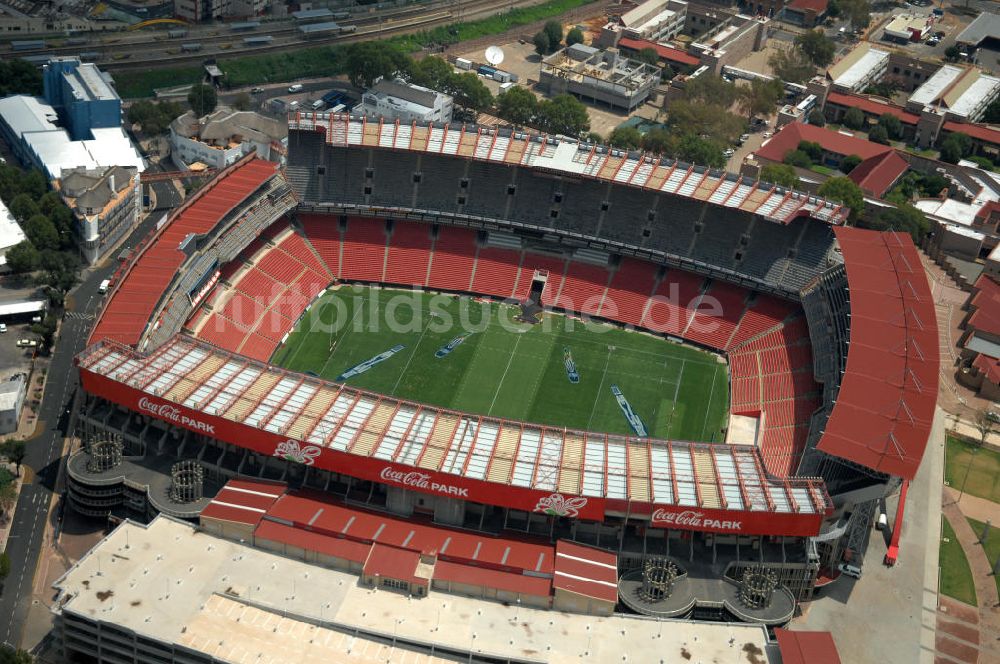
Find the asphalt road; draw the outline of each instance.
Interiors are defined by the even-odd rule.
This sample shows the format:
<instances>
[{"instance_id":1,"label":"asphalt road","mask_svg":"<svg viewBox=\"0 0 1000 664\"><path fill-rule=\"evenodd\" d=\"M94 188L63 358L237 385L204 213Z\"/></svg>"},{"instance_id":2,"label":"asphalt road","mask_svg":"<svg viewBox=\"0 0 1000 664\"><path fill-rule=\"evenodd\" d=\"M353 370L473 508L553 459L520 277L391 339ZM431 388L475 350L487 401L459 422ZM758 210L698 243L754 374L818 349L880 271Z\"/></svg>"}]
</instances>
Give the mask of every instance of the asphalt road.
<instances>
[{"instance_id":1,"label":"asphalt road","mask_svg":"<svg viewBox=\"0 0 1000 664\"><path fill-rule=\"evenodd\" d=\"M11 561L11 571L0 592L0 643L18 647L32 599L33 580L40 554L46 519L55 519L59 513L58 507L49 515L49 508L61 461L62 445L69 416L69 411L78 383L78 374L72 363L73 357L83 349L101 301L97 290L101 281L109 277L117 266L117 261L111 260L104 266L85 273L82 282L72 294L75 304L73 311L64 317L48 370L49 376L41 403L38 420L43 433L28 442L24 465L31 469L34 475L29 484L23 485L15 510L12 528L6 549ZM130 247L147 234L163 214L153 212L133 233L123 247ZM164 189L163 197L176 205L181 198L169 183L157 183L152 186Z\"/></svg>"}]
</instances>

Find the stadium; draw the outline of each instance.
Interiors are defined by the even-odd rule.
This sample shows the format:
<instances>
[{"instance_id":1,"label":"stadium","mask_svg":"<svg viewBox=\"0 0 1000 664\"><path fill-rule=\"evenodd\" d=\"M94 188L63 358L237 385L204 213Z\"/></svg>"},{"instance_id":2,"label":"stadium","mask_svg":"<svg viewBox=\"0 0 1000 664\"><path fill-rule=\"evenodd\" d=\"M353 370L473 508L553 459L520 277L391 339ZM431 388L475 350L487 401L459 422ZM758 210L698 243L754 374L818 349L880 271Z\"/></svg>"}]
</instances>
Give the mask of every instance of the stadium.
<instances>
[{"instance_id":1,"label":"stadium","mask_svg":"<svg viewBox=\"0 0 1000 664\"><path fill-rule=\"evenodd\" d=\"M585 613L635 612L654 616L740 620L780 626L847 562L860 568L879 500L915 475L926 445L936 400L938 348L934 305L918 254L908 236L847 227L848 209L814 196L719 171L567 139L465 125L388 124L341 115L300 113L290 117L286 168L249 156L216 175L131 253L116 274L85 351L77 357L83 391L77 420L83 447L69 461L69 503L82 514L147 519L158 513L196 521L206 529L289 555L357 571L364 580L424 596L431 588Z\"/></svg>"}]
</instances>

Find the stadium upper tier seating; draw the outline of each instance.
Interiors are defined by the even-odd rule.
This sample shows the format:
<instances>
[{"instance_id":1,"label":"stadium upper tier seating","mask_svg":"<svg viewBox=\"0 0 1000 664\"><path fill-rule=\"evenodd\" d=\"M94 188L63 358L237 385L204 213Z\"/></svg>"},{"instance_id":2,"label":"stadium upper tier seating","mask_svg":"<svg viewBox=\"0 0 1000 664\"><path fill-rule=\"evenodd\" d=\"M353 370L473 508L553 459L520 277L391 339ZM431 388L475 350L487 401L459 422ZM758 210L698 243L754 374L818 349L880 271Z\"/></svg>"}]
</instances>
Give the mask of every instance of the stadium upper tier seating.
<instances>
[{"instance_id":1,"label":"stadium upper tier seating","mask_svg":"<svg viewBox=\"0 0 1000 664\"><path fill-rule=\"evenodd\" d=\"M418 210L433 216L491 220L502 228L533 229L560 236L581 236L662 254L665 262L694 262L705 267L694 271L724 270L736 279L756 281L763 287L795 295L828 266L827 258L835 242L829 223L805 217L793 218L786 227L749 212L721 206L724 194L702 201L685 193L669 194L629 186L627 182L603 183L505 164L432 153L328 145L319 132L292 130L289 137L288 179L305 204Z\"/></svg>"},{"instance_id":2,"label":"stadium upper tier seating","mask_svg":"<svg viewBox=\"0 0 1000 664\"><path fill-rule=\"evenodd\" d=\"M626 257L605 266L521 249L483 246L475 231L448 226L375 218L301 214L297 231L280 222L248 247L241 260L223 267L224 279L186 325L193 334L218 346L267 361L311 301L333 280L381 283L524 299L535 277L546 279L540 302L544 306L597 316L685 339L729 354L731 369L731 410L737 414L760 415L763 457L769 472L783 476L793 475L808 433L809 417L818 406L807 327L797 305L723 281Z\"/></svg>"}]
</instances>

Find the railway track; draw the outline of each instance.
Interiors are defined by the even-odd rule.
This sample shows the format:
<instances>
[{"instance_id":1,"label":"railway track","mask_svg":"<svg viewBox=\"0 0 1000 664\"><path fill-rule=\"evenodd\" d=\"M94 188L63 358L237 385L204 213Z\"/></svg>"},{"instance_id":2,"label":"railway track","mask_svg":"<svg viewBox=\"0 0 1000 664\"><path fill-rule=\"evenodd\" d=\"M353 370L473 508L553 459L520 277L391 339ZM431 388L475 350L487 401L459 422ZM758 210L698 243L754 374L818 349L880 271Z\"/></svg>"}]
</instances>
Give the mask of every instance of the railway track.
<instances>
[{"instance_id":1,"label":"railway track","mask_svg":"<svg viewBox=\"0 0 1000 664\"><path fill-rule=\"evenodd\" d=\"M259 30L203 35L191 34L171 40L162 32L147 40L106 42L102 41L32 50L4 53L8 57L53 56L87 54L89 59L108 71L124 71L154 67L158 68L200 63L209 58L225 58L276 53L292 48L302 48L360 41L374 37L383 38L436 27L461 20L471 20L496 13L497 0L446 1L353 17L342 23L357 26L356 32L325 35L308 38L301 36L297 25L271 26L262 25ZM274 42L258 45L246 45L241 42L245 37L274 36ZM506 5L511 8L536 5L540 0L514 0ZM180 53L181 45L189 42L202 44L202 50ZM208 50L205 46L233 44L232 48Z\"/></svg>"}]
</instances>

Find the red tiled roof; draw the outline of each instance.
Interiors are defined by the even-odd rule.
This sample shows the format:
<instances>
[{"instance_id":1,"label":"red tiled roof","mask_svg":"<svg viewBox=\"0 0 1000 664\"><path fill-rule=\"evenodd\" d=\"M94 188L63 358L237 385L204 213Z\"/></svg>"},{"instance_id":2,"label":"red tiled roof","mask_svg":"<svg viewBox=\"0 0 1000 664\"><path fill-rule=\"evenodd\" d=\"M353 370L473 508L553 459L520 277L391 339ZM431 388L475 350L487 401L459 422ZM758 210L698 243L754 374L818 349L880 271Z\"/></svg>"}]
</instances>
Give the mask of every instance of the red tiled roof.
<instances>
[{"instance_id":1,"label":"red tiled roof","mask_svg":"<svg viewBox=\"0 0 1000 664\"><path fill-rule=\"evenodd\" d=\"M618 43L619 47L632 50L639 51L645 48L653 48L661 58L667 61L690 66L696 66L700 64L700 59L679 49L645 40L626 38L622 37Z\"/></svg>"},{"instance_id":2,"label":"red tiled roof","mask_svg":"<svg viewBox=\"0 0 1000 664\"><path fill-rule=\"evenodd\" d=\"M844 156L857 155L864 160L891 150L889 146L882 145L820 127L794 122L785 126L755 152L758 157L775 162L782 162L789 151L795 150L802 141L816 142L829 152Z\"/></svg>"},{"instance_id":3,"label":"red tiled roof","mask_svg":"<svg viewBox=\"0 0 1000 664\"><path fill-rule=\"evenodd\" d=\"M308 551L312 551L331 557L358 563L363 563L367 559L371 545L346 539L313 532L265 519L257 527L254 532L254 541L268 541L280 543Z\"/></svg>"},{"instance_id":4,"label":"red tiled roof","mask_svg":"<svg viewBox=\"0 0 1000 664\"><path fill-rule=\"evenodd\" d=\"M988 381L994 384L1000 384L1000 359L990 357L984 354L980 353L973 362L973 366L985 376Z\"/></svg>"},{"instance_id":5,"label":"red tiled roof","mask_svg":"<svg viewBox=\"0 0 1000 664\"><path fill-rule=\"evenodd\" d=\"M93 330L89 343L104 339L111 339L134 346L139 340L166 286L177 271L186 256L177 248L187 235L204 233L212 229L222 217L275 174L276 163L252 158L235 165L212 180L172 215L168 222L142 251L136 262L113 291Z\"/></svg>"},{"instance_id":6,"label":"red tiled roof","mask_svg":"<svg viewBox=\"0 0 1000 664\"><path fill-rule=\"evenodd\" d=\"M925 451L937 397L939 345L934 304L920 258L908 234L839 227L834 229L844 258L850 291L851 319L848 359L837 400L818 445L820 450L889 475L913 479Z\"/></svg>"},{"instance_id":7,"label":"red tiled roof","mask_svg":"<svg viewBox=\"0 0 1000 664\"><path fill-rule=\"evenodd\" d=\"M972 138L996 145L1000 145L1000 130L987 125L971 123L961 123L947 120L944 124L943 129L948 132L960 132L966 134Z\"/></svg>"},{"instance_id":8,"label":"red tiled roof","mask_svg":"<svg viewBox=\"0 0 1000 664\"><path fill-rule=\"evenodd\" d=\"M429 584L429 579L418 577L415 574L420 557L420 553L410 550L377 543L371 546L368 557L364 565L363 572L366 576L377 576L404 581L410 583L426 586Z\"/></svg>"},{"instance_id":9,"label":"red tiled roof","mask_svg":"<svg viewBox=\"0 0 1000 664\"><path fill-rule=\"evenodd\" d=\"M449 582L492 588L502 591L540 597L547 597L551 595L552 580L548 578L494 570L446 561L440 559L435 563L434 574L434 579Z\"/></svg>"},{"instance_id":10,"label":"red tiled roof","mask_svg":"<svg viewBox=\"0 0 1000 664\"><path fill-rule=\"evenodd\" d=\"M794 631L779 628L775 631L783 664L842 664L835 643L830 632L816 631Z\"/></svg>"},{"instance_id":11,"label":"red tiled roof","mask_svg":"<svg viewBox=\"0 0 1000 664\"><path fill-rule=\"evenodd\" d=\"M969 319L968 326L996 336L1000 336L1000 285L986 274L982 274L974 285L974 292L969 305L975 310Z\"/></svg>"},{"instance_id":12,"label":"red tiled roof","mask_svg":"<svg viewBox=\"0 0 1000 664\"><path fill-rule=\"evenodd\" d=\"M855 107L865 112L880 116L884 114L892 114L905 124L917 125L920 116L906 111L900 106L861 95L849 94L831 91L827 97L827 103L831 103L849 108Z\"/></svg>"},{"instance_id":13,"label":"red tiled roof","mask_svg":"<svg viewBox=\"0 0 1000 664\"><path fill-rule=\"evenodd\" d=\"M804 11L812 10L818 15L820 15L827 11L829 0L793 0L785 6L793 10Z\"/></svg>"},{"instance_id":14,"label":"red tiled roof","mask_svg":"<svg viewBox=\"0 0 1000 664\"><path fill-rule=\"evenodd\" d=\"M229 481L202 512L200 517L256 526L276 500L285 493L287 486L283 483L273 483L233 479Z\"/></svg>"},{"instance_id":15,"label":"red tiled roof","mask_svg":"<svg viewBox=\"0 0 1000 664\"><path fill-rule=\"evenodd\" d=\"M330 497L318 492L300 491L283 495L268 511L268 518L309 530L366 543L377 542L427 553L436 553L440 559L510 571L524 571L537 574L552 574L554 553L553 546L424 524L410 519L343 506Z\"/></svg>"},{"instance_id":16,"label":"red tiled roof","mask_svg":"<svg viewBox=\"0 0 1000 664\"><path fill-rule=\"evenodd\" d=\"M556 558L553 585L557 589L613 603L617 601L617 556L613 553L560 540L556 546Z\"/></svg>"},{"instance_id":17,"label":"red tiled roof","mask_svg":"<svg viewBox=\"0 0 1000 664\"><path fill-rule=\"evenodd\" d=\"M899 155L897 151L893 150L868 159L862 162L849 173L848 177L853 181L865 192L876 197L882 197L909 168L908 162Z\"/></svg>"}]
</instances>

